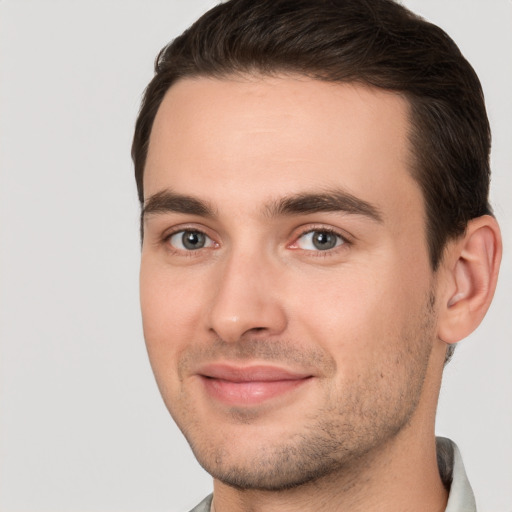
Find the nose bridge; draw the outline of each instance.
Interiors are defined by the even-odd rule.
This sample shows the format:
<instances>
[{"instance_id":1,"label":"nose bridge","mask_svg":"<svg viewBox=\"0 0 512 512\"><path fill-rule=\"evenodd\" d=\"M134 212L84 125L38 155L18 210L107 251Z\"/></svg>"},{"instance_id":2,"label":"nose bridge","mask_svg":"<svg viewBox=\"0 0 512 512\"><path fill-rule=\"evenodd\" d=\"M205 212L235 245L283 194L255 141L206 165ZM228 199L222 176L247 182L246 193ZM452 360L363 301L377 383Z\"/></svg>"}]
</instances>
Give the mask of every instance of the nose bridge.
<instances>
[{"instance_id":1,"label":"nose bridge","mask_svg":"<svg viewBox=\"0 0 512 512\"><path fill-rule=\"evenodd\" d=\"M286 325L286 317L283 305L280 301L278 291L279 284L277 264L270 257L259 250L239 250L233 249L223 262L222 267L217 278L209 319L210 327L222 340L233 342L248 334L263 333L267 335L276 334L282 331Z\"/></svg>"}]
</instances>

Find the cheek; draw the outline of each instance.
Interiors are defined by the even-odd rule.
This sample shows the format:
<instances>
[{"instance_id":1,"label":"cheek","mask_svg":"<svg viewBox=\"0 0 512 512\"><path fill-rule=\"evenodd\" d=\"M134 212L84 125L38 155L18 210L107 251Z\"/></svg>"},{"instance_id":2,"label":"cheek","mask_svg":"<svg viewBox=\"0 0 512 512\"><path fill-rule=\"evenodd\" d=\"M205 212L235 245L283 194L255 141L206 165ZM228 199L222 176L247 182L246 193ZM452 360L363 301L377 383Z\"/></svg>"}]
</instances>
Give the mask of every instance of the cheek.
<instances>
[{"instance_id":1,"label":"cheek","mask_svg":"<svg viewBox=\"0 0 512 512\"><path fill-rule=\"evenodd\" d=\"M140 296L144 335L151 364L158 378L159 370L165 372L167 368L176 366L179 355L188 344L197 337L197 330L200 326L200 306L202 302L198 292L197 283L190 281L186 276L175 271L171 272L164 266L147 262L143 260L141 265L140 282Z\"/></svg>"},{"instance_id":2,"label":"cheek","mask_svg":"<svg viewBox=\"0 0 512 512\"><path fill-rule=\"evenodd\" d=\"M415 279L415 285L411 287L410 278L405 272L390 265L369 265L353 266L334 272L303 278L301 289L294 294L297 299L291 309L294 317L299 324L298 330L321 345L345 366L358 363L376 353L389 352L390 348L399 344L403 331L421 312L424 305L428 287L422 280L421 276Z\"/></svg>"}]
</instances>

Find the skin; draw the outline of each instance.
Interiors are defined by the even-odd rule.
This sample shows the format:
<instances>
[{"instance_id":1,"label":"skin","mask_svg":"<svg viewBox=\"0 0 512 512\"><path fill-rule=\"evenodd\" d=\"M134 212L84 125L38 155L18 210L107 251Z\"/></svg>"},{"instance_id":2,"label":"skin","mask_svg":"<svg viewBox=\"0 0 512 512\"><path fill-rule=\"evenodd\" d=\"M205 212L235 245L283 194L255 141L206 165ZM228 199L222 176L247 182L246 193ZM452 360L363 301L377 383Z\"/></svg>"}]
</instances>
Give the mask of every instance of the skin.
<instances>
[{"instance_id":1,"label":"skin","mask_svg":"<svg viewBox=\"0 0 512 512\"><path fill-rule=\"evenodd\" d=\"M446 346L439 333L442 328L456 341L460 331L446 320L445 308L451 296L463 297L454 269L460 250L451 252L435 274L430 267L425 234L425 214L421 191L409 173L408 106L399 95L354 84L329 84L296 76L254 77L184 79L171 87L158 111L151 136L144 180L145 195L144 232L140 281L144 332L149 356L163 399L201 464L214 476L214 503L216 512L243 510L398 510L433 511L445 509L447 496L438 474L435 456L434 418ZM269 384L262 376L247 384L244 371L261 367L271 373L277 369L294 375L293 385ZM338 201L326 211L296 202L297 196L335 194ZM243 384L211 378L211 367L241 372ZM183 245L184 230L197 240L197 232L204 234L205 246L192 250ZM313 232L334 241L334 247L324 250L313 244Z\"/></svg>"}]
</instances>

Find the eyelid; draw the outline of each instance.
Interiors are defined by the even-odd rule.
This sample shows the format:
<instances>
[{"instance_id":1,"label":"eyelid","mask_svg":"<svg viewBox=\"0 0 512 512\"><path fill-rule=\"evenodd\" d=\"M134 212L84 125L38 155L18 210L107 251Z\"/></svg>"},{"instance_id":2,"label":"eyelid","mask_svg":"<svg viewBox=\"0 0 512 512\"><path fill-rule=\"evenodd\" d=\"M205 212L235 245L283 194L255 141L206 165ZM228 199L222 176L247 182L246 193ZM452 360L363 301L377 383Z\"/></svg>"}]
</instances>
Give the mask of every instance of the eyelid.
<instances>
[{"instance_id":1,"label":"eyelid","mask_svg":"<svg viewBox=\"0 0 512 512\"><path fill-rule=\"evenodd\" d=\"M287 248L302 251L306 253L314 253L318 256L325 256L347 248L353 244L354 237L343 230L330 225L320 224L308 224L300 227L295 230L296 234L292 234L292 242L287 244ZM187 223L174 226L164 231L156 244L164 244L170 252L191 256L196 255L204 250L216 249L221 245L216 236L210 230L202 225L192 224ZM323 250L319 249L314 250L298 247L297 243L300 238L312 232L323 232L332 234L341 239L342 243L332 248ZM181 232L187 231L203 233L212 242L209 246L193 250L181 249L173 247L169 242L170 238Z\"/></svg>"},{"instance_id":2,"label":"eyelid","mask_svg":"<svg viewBox=\"0 0 512 512\"><path fill-rule=\"evenodd\" d=\"M209 248L215 246L215 242L207 235L201 232L194 230L182 230L177 232L176 232L168 237L167 241L173 248L187 252L190 251L197 251L202 249ZM196 248L190 248L184 247L184 245L186 234L201 235L205 244Z\"/></svg>"},{"instance_id":3,"label":"eyelid","mask_svg":"<svg viewBox=\"0 0 512 512\"><path fill-rule=\"evenodd\" d=\"M163 243L167 248L170 251L177 254L182 254L190 256L201 252L204 250L214 249L220 246L219 242L216 239L210 232L210 230L203 227L192 224L181 224L183 225L178 225L164 231L158 243ZM194 250L181 249L175 247L170 244L170 239L176 235L185 232L194 232L201 233L211 241L211 245Z\"/></svg>"},{"instance_id":4,"label":"eyelid","mask_svg":"<svg viewBox=\"0 0 512 512\"><path fill-rule=\"evenodd\" d=\"M313 253L320 253L326 255L351 245L353 243L351 235L350 236L342 230L333 227L324 225L308 225L300 228L298 233L293 236L293 242L287 247L296 250ZM330 249L323 250L319 249L314 250L312 249L303 249L297 245L298 241L304 236L314 232L319 232L328 233L338 237L341 239L342 243Z\"/></svg>"}]
</instances>

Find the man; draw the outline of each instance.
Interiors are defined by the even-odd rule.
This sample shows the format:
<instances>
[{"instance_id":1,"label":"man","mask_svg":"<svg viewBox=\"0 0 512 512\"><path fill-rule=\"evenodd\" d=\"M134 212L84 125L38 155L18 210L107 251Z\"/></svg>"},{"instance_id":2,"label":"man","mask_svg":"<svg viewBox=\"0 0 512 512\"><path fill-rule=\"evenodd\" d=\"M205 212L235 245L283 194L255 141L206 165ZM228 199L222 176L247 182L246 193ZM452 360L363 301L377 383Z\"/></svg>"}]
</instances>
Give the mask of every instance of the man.
<instances>
[{"instance_id":1,"label":"man","mask_svg":"<svg viewBox=\"0 0 512 512\"><path fill-rule=\"evenodd\" d=\"M490 134L481 88L476 74L446 34L390 0L231 0L212 9L158 55L155 77L147 88L135 131L133 155L142 214L141 306L149 357L164 401L202 466L214 477L214 493L194 510L220 512L282 510L475 511L474 499L457 449L450 440L434 438L434 420L443 367L452 355L454 344L474 330L485 315L495 288L501 252L500 232L488 203Z\"/></svg>"}]
</instances>

